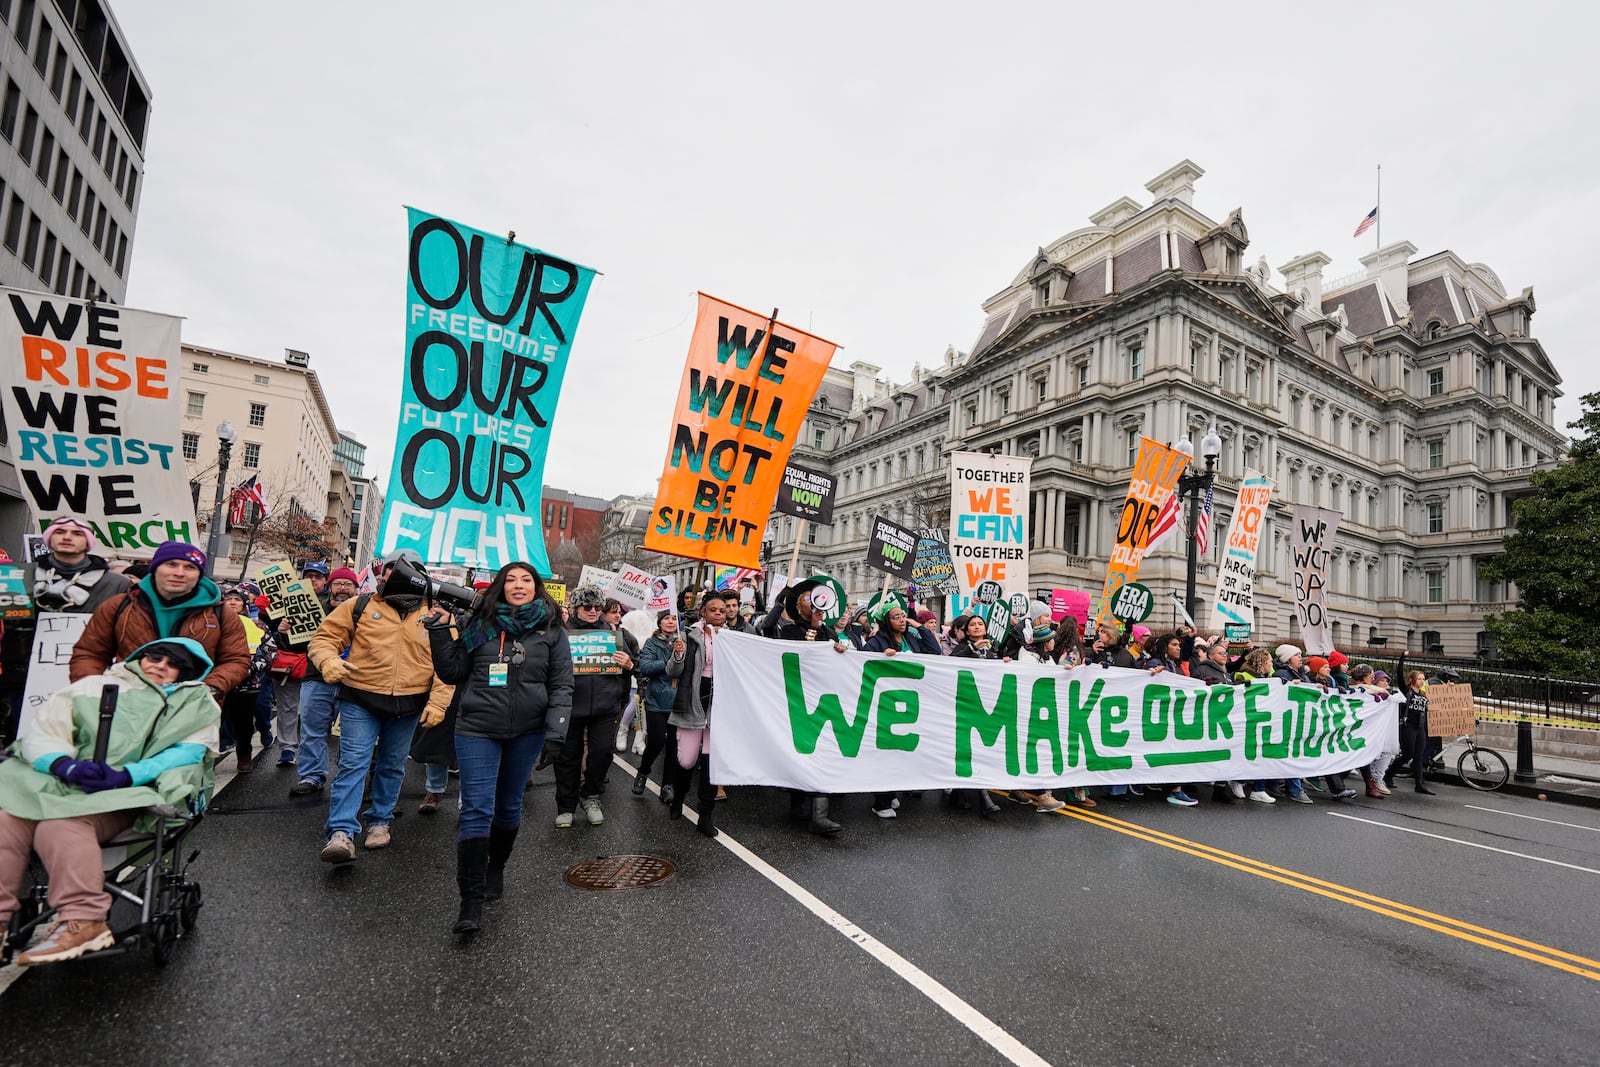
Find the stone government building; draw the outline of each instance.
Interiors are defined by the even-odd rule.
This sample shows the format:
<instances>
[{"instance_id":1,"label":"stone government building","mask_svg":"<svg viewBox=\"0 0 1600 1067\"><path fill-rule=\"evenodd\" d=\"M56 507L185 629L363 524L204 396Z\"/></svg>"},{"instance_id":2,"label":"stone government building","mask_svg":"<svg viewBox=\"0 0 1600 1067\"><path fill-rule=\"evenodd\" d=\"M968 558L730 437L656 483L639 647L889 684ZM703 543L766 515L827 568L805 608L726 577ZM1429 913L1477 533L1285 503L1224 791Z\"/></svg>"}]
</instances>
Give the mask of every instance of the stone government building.
<instances>
[{"instance_id":1,"label":"stone government building","mask_svg":"<svg viewBox=\"0 0 1600 1067\"><path fill-rule=\"evenodd\" d=\"M783 569L798 535L802 570L827 570L861 600L878 590L882 577L864 565L870 519L879 514L911 526L948 524L948 452L970 450L1032 456L1030 580L1041 593L1058 586L1099 592L1139 438L1198 441L1214 418L1221 440L1213 530L1222 530L1245 468L1264 470L1277 484L1258 562L1256 634L1262 640L1296 638L1287 515L1297 501L1343 512L1330 566L1329 606L1336 643L1351 648L1386 643L1462 656L1492 652L1482 617L1514 606L1516 589L1478 577L1480 564L1501 549L1515 498L1530 491L1530 474L1553 467L1566 445L1552 421L1561 378L1529 328L1535 305L1531 288L1510 296L1492 270L1445 250L1422 257L1405 241L1362 256L1359 276L1324 279L1329 257L1313 251L1282 264L1280 286L1264 257L1248 262L1249 235L1239 209L1218 223L1193 206L1200 168L1186 159L1148 183L1149 206L1121 197L1034 255L1004 289L982 303L987 319L970 354L950 348L932 369L916 366L908 383L892 384L867 362L828 370L792 461L829 470L840 480L832 527L812 527L775 514L766 534L776 568ZM1159 596L1153 626L1172 622L1167 592L1183 590L1186 548L1180 536L1146 559L1139 578ZM1223 537L1214 535L1198 576L1202 625L1208 618ZM680 577L693 577L693 563L673 560Z\"/></svg>"}]
</instances>

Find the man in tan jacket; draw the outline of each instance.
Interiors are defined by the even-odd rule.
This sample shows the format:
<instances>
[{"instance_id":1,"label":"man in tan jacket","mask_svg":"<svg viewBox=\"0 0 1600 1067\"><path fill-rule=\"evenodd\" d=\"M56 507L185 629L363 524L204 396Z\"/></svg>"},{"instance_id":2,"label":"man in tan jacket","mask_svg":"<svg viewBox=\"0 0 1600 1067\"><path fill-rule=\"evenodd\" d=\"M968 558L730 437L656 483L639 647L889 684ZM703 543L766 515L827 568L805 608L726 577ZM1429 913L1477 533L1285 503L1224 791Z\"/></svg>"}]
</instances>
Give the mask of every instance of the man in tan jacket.
<instances>
[{"instance_id":1,"label":"man in tan jacket","mask_svg":"<svg viewBox=\"0 0 1600 1067\"><path fill-rule=\"evenodd\" d=\"M431 726L443 721L454 688L439 681L434 674L428 635L422 624L422 597L411 595L384 596L381 591L395 562L401 559L420 566L420 559L412 550L398 550L385 558L377 587L381 592L346 600L331 612L309 645L309 657L327 683L340 686L336 710L341 725L337 771L330 787L330 808L321 857L325 862L344 863L355 859L355 837L362 827L358 815L367 771L373 770L370 805L362 815L366 823L365 847L370 850L387 846L391 841L390 824L404 774L404 766L416 725Z\"/></svg>"}]
</instances>

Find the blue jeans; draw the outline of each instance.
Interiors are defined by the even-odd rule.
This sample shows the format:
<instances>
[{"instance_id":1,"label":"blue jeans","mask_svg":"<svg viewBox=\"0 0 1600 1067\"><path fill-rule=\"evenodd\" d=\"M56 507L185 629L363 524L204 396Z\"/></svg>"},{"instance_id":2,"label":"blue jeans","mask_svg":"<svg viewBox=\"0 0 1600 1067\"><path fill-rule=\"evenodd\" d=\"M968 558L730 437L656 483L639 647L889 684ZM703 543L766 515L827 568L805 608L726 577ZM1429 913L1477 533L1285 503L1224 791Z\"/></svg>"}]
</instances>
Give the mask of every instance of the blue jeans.
<instances>
[{"instance_id":1,"label":"blue jeans","mask_svg":"<svg viewBox=\"0 0 1600 1067\"><path fill-rule=\"evenodd\" d=\"M371 792L371 802L364 814L368 826L391 822L404 775L405 763L420 714L396 718L377 717L355 702L340 700L337 705L341 726L338 767L330 792L330 809L325 831L328 836L339 830L356 836L361 826L357 816L369 767L374 771Z\"/></svg>"},{"instance_id":2,"label":"blue jeans","mask_svg":"<svg viewBox=\"0 0 1600 1067\"><path fill-rule=\"evenodd\" d=\"M524 787L543 745L546 734L542 731L504 740L457 734L454 738L460 784L460 811L458 840L488 837L491 825L504 830L520 827Z\"/></svg>"},{"instance_id":3,"label":"blue jeans","mask_svg":"<svg viewBox=\"0 0 1600 1067\"><path fill-rule=\"evenodd\" d=\"M300 732L297 760L299 778L325 785L327 778L329 738L340 686L323 681L306 680L301 683L299 710Z\"/></svg>"},{"instance_id":4,"label":"blue jeans","mask_svg":"<svg viewBox=\"0 0 1600 1067\"><path fill-rule=\"evenodd\" d=\"M448 764L442 763L426 763L424 767L425 792L443 794L447 791L448 777Z\"/></svg>"}]
</instances>

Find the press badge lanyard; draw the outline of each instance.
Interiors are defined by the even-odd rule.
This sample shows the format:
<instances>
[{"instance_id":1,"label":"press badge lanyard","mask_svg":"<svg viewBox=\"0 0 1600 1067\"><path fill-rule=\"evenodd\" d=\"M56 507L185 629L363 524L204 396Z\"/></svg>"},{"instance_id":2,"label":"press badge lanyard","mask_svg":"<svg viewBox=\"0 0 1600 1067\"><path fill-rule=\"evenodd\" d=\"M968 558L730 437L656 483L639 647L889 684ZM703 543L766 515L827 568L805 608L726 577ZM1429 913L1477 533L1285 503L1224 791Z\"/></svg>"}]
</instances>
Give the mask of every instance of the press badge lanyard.
<instances>
[{"instance_id":1,"label":"press badge lanyard","mask_svg":"<svg viewBox=\"0 0 1600 1067\"><path fill-rule=\"evenodd\" d=\"M506 687L508 683L508 665L504 653L504 647L505 635L503 630L500 635L498 660L489 666L488 683L490 687Z\"/></svg>"}]
</instances>

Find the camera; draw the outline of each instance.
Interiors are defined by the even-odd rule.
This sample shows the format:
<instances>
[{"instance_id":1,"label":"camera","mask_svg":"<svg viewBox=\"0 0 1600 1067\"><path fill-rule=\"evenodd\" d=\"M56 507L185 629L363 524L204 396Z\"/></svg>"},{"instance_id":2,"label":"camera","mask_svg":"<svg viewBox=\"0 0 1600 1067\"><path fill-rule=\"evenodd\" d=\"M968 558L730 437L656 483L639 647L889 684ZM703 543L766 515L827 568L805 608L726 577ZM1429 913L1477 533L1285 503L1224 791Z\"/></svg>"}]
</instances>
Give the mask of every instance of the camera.
<instances>
[{"instance_id":1,"label":"camera","mask_svg":"<svg viewBox=\"0 0 1600 1067\"><path fill-rule=\"evenodd\" d=\"M380 592L386 598L393 596L421 596L430 606L436 602L454 614L469 613L477 607L481 598L479 593L469 587L434 579L422 568L401 558L391 565L384 579Z\"/></svg>"}]
</instances>

